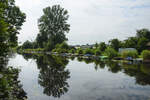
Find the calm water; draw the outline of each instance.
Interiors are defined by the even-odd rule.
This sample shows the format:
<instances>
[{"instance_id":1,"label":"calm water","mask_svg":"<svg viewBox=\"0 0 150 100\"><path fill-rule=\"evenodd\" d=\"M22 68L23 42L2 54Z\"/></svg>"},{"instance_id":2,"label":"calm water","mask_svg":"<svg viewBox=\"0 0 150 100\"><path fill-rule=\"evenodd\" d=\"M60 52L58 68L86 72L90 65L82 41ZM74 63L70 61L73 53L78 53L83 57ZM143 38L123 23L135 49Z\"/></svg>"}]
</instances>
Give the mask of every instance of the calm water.
<instances>
[{"instance_id":1,"label":"calm water","mask_svg":"<svg viewBox=\"0 0 150 100\"><path fill-rule=\"evenodd\" d=\"M95 61L79 59L76 58L68 59L61 57L52 56L44 55L20 55L16 54L13 58L10 58L9 62L9 66L11 66L16 67L21 69L19 76L20 81L23 86L23 88L26 92L28 97L28 100L150 100L150 65L133 65L120 63Z\"/></svg>"}]
</instances>

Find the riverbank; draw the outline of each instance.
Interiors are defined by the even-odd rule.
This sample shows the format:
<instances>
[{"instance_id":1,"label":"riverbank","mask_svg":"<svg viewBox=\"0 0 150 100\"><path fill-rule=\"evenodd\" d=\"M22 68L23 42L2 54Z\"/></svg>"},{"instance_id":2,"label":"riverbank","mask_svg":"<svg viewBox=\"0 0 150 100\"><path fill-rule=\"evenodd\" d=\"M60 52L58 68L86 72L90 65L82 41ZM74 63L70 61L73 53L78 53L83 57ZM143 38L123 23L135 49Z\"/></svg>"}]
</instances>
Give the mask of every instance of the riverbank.
<instances>
[{"instance_id":1,"label":"riverbank","mask_svg":"<svg viewBox=\"0 0 150 100\"><path fill-rule=\"evenodd\" d=\"M108 58L108 56L98 56L89 54L85 54L71 53L61 53L53 52L39 51L24 51L21 53L34 54L42 54L53 55L67 57L67 58L78 57L82 59L90 59L103 61L104 60L118 61L122 62L126 62L130 63L128 62L133 63L150 63L150 60L143 60L143 58L135 58L129 57L125 58L119 57L115 57L111 59Z\"/></svg>"}]
</instances>

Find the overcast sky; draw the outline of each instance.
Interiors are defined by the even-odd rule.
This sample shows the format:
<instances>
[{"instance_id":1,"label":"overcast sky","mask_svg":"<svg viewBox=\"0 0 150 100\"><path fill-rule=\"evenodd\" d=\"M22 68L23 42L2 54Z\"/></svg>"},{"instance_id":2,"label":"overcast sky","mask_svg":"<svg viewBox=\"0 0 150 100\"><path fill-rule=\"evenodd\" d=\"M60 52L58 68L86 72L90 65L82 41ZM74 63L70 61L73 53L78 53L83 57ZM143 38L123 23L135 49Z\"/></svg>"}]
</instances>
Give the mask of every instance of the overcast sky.
<instances>
[{"instance_id":1,"label":"overcast sky","mask_svg":"<svg viewBox=\"0 0 150 100\"><path fill-rule=\"evenodd\" d=\"M68 43L71 44L92 44L92 43L105 41L106 42L110 39L117 38L121 40L126 39L126 38L131 36L135 36L136 31L137 29L146 28L150 29L150 0L16 0L16 5L20 7L22 11L26 13L27 18L26 21L23 26L19 36L19 41L23 42L26 40L31 40L33 41L38 33L37 21L43 13L42 10L43 8L57 4L59 4L63 7L69 11L69 15L70 15L68 23L70 23L71 27L71 29L67 36L69 40Z\"/></svg>"}]
</instances>

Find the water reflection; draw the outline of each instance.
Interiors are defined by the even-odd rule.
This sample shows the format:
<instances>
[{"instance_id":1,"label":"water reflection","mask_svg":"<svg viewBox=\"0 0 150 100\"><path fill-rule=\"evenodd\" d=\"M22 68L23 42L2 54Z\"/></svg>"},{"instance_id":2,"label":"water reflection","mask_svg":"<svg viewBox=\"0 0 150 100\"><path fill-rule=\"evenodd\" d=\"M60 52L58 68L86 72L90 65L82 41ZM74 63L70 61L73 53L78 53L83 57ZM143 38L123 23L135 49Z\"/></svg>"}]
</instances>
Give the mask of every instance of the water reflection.
<instances>
[{"instance_id":1,"label":"water reflection","mask_svg":"<svg viewBox=\"0 0 150 100\"><path fill-rule=\"evenodd\" d=\"M38 80L36 80L40 86L42 86L43 91L42 91L45 96L53 100L71 100L84 100L149 100L150 82L149 78L150 76L150 69L149 65L141 64L133 64L120 62L108 61L104 61L88 59L78 58L68 58L58 56L44 55L43 54L33 55L25 54L24 57L27 61L30 59L34 59L37 65L35 65L37 69L38 67L39 72L38 76ZM68 65L69 62L69 67Z\"/></svg>"},{"instance_id":2,"label":"water reflection","mask_svg":"<svg viewBox=\"0 0 150 100\"><path fill-rule=\"evenodd\" d=\"M38 82L44 89L43 93L47 95L48 96L52 96L56 98L59 98L67 92L68 92L69 85L67 81L68 78L70 78L70 74L69 70L66 70L65 68L69 61L69 60L63 57L59 57L46 55L31 55L33 56L26 54L25 53L24 57L27 61L30 58L36 59L37 66L40 71L39 76Z\"/></svg>"},{"instance_id":3,"label":"water reflection","mask_svg":"<svg viewBox=\"0 0 150 100\"><path fill-rule=\"evenodd\" d=\"M87 64L94 63L95 65L95 70L102 69L106 67L109 69L107 70L113 73L123 72L124 73L129 76L134 77L136 81L136 84L143 85L143 86L146 85L150 85L150 64L133 64L120 62L108 61L103 61L88 59L77 58L78 61L81 62L85 62Z\"/></svg>"},{"instance_id":4,"label":"water reflection","mask_svg":"<svg viewBox=\"0 0 150 100\"><path fill-rule=\"evenodd\" d=\"M8 63L10 57L14 57L14 55L12 54L7 54L9 55L1 56L0 57L0 100L26 100L27 98L26 93L22 87L22 84L20 84L20 80L18 80L19 72L20 72L19 69L11 67L12 66L8 66L7 67Z\"/></svg>"}]
</instances>

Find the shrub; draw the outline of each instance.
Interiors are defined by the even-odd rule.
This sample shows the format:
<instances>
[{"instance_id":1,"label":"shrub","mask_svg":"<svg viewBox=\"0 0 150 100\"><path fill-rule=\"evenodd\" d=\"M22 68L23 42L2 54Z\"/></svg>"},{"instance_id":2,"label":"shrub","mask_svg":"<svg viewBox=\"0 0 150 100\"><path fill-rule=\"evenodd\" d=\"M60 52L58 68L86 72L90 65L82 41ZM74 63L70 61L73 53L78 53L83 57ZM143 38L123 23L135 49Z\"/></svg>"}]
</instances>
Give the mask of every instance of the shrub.
<instances>
[{"instance_id":1,"label":"shrub","mask_svg":"<svg viewBox=\"0 0 150 100\"><path fill-rule=\"evenodd\" d=\"M73 53L75 53L75 49L71 49L70 51L69 49L69 53L75 54Z\"/></svg>"},{"instance_id":2,"label":"shrub","mask_svg":"<svg viewBox=\"0 0 150 100\"><path fill-rule=\"evenodd\" d=\"M82 49L78 49L77 52L79 54L83 54L83 50Z\"/></svg>"},{"instance_id":3,"label":"shrub","mask_svg":"<svg viewBox=\"0 0 150 100\"><path fill-rule=\"evenodd\" d=\"M84 54L94 54L94 50L88 48L88 50L87 48L84 52Z\"/></svg>"},{"instance_id":4,"label":"shrub","mask_svg":"<svg viewBox=\"0 0 150 100\"><path fill-rule=\"evenodd\" d=\"M138 56L138 52L136 51L125 51L121 53L121 56L124 58L130 57L135 58L139 57Z\"/></svg>"},{"instance_id":5,"label":"shrub","mask_svg":"<svg viewBox=\"0 0 150 100\"><path fill-rule=\"evenodd\" d=\"M150 60L150 51L146 50L144 50L144 52L143 50L141 54L144 60Z\"/></svg>"},{"instance_id":6,"label":"shrub","mask_svg":"<svg viewBox=\"0 0 150 100\"><path fill-rule=\"evenodd\" d=\"M100 50L95 50L95 54L96 56L101 55L101 54Z\"/></svg>"},{"instance_id":7,"label":"shrub","mask_svg":"<svg viewBox=\"0 0 150 100\"><path fill-rule=\"evenodd\" d=\"M68 53L68 50L59 48L57 50L58 53Z\"/></svg>"},{"instance_id":8,"label":"shrub","mask_svg":"<svg viewBox=\"0 0 150 100\"><path fill-rule=\"evenodd\" d=\"M104 54L106 57L107 55L109 59L111 59L118 56L118 53L112 48L108 47L105 51Z\"/></svg>"}]
</instances>

